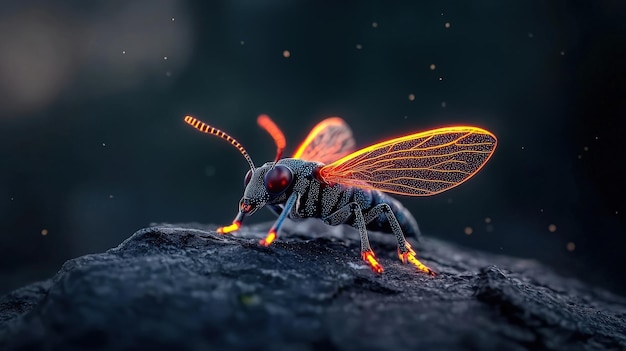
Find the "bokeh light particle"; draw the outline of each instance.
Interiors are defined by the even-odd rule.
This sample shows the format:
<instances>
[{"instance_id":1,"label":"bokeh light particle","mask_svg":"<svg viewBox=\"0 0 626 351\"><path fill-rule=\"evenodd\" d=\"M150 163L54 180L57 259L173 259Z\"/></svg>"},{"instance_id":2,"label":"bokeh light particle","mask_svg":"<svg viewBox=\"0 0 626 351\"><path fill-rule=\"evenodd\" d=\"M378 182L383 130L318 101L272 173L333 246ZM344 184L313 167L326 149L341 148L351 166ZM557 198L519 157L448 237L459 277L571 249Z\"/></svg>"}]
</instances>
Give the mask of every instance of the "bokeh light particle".
<instances>
[{"instance_id":1,"label":"bokeh light particle","mask_svg":"<svg viewBox=\"0 0 626 351\"><path fill-rule=\"evenodd\" d=\"M571 252L575 250L575 243L571 242L568 242L566 245L566 249Z\"/></svg>"},{"instance_id":2,"label":"bokeh light particle","mask_svg":"<svg viewBox=\"0 0 626 351\"><path fill-rule=\"evenodd\" d=\"M41 234L42 236L46 236L48 234L48 230L44 228L44 229L41 230Z\"/></svg>"},{"instance_id":3,"label":"bokeh light particle","mask_svg":"<svg viewBox=\"0 0 626 351\"><path fill-rule=\"evenodd\" d=\"M415 99L415 95L412 93L408 95L409 102L410 101L414 101Z\"/></svg>"},{"instance_id":4,"label":"bokeh light particle","mask_svg":"<svg viewBox=\"0 0 626 351\"><path fill-rule=\"evenodd\" d=\"M434 64L430 64L430 70L435 70L436 69L436 65Z\"/></svg>"},{"instance_id":5,"label":"bokeh light particle","mask_svg":"<svg viewBox=\"0 0 626 351\"><path fill-rule=\"evenodd\" d=\"M468 226L464 228L464 233L467 235L471 235L473 233L473 229L470 227Z\"/></svg>"},{"instance_id":6,"label":"bokeh light particle","mask_svg":"<svg viewBox=\"0 0 626 351\"><path fill-rule=\"evenodd\" d=\"M551 232L555 232L557 230L557 226L555 224L551 224L548 226L548 230Z\"/></svg>"},{"instance_id":7,"label":"bokeh light particle","mask_svg":"<svg viewBox=\"0 0 626 351\"><path fill-rule=\"evenodd\" d=\"M289 58L291 55L290 51L288 50L284 50L282 54L284 58Z\"/></svg>"},{"instance_id":8,"label":"bokeh light particle","mask_svg":"<svg viewBox=\"0 0 626 351\"><path fill-rule=\"evenodd\" d=\"M450 22L446 22L444 25L446 29L450 28L451 26Z\"/></svg>"}]
</instances>

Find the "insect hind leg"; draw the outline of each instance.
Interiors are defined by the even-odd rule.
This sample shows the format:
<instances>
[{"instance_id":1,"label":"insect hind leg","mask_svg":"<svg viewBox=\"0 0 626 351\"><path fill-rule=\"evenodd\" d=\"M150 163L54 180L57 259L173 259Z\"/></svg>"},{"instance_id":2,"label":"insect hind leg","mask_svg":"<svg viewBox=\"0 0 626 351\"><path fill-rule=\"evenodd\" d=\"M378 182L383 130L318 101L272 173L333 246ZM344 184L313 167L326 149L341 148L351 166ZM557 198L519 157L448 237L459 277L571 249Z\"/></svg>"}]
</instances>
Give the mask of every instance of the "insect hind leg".
<instances>
[{"instance_id":1,"label":"insect hind leg","mask_svg":"<svg viewBox=\"0 0 626 351\"><path fill-rule=\"evenodd\" d=\"M376 259L373 251L370 246L369 240L366 228L366 224L362 210L359 204L355 202L351 202L322 219L326 224L333 225L338 225L344 223L352 216L354 216L353 226L359 231L361 243L361 255L363 260L377 273L382 273L384 270L382 266Z\"/></svg>"},{"instance_id":2,"label":"insect hind leg","mask_svg":"<svg viewBox=\"0 0 626 351\"><path fill-rule=\"evenodd\" d=\"M365 225L378 218L382 214L384 213L398 242L398 255L400 260L404 263L408 262L415 266L419 270L433 276L437 274L434 271L419 261L416 256L416 252L411 247L407 241L403 233L399 223L391 207L386 203L381 203L371 208L365 215L364 218Z\"/></svg>"}]
</instances>

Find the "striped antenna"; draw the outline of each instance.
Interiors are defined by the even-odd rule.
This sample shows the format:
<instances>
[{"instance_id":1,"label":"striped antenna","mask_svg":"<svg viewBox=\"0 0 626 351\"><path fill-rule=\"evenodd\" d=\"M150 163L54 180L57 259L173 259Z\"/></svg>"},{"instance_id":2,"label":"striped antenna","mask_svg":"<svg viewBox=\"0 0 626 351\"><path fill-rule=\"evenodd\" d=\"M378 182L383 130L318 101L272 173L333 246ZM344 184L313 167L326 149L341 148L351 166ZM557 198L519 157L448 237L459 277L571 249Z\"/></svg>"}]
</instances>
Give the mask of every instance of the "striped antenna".
<instances>
[{"instance_id":1,"label":"striped antenna","mask_svg":"<svg viewBox=\"0 0 626 351\"><path fill-rule=\"evenodd\" d=\"M221 138L227 141L239 150L248 163L253 172L255 168L253 161L243 146L236 140L226 133L203 122L198 120L191 116L185 116L184 121L196 129L204 133L211 134Z\"/></svg>"}]
</instances>

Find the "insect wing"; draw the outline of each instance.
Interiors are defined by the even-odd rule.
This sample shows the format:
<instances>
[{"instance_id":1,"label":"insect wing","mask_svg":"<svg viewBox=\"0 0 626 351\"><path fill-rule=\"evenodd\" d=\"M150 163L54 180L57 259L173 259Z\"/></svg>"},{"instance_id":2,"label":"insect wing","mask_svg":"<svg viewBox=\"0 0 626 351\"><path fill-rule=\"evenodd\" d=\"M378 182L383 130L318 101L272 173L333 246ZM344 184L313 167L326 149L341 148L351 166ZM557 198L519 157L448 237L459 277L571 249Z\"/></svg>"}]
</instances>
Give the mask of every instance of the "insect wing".
<instances>
[{"instance_id":1,"label":"insect wing","mask_svg":"<svg viewBox=\"0 0 626 351\"><path fill-rule=\"evenodd\" d=\"M355 150L355 142L350 129L347 124L343 119L336 117L331 117L322 121L315 126L304 141L298 148L292 157L309 161L316 161L324 163L330 163L339 159L349 154Z\"/></svg>"},{"instance_id":2,"label":"insect wing","mask_svg":"<svg viewBox=\"0 0 626 351\"><path fill-rule=\"evenodd\" d=\"M470 178L482 168L494 152L497 142L495 135L483 129L469 126L455 126L426 131L382 142L357 151L321 168L319 174L325 182L378 190L391 193L413 196L429 196L445 191L458 185Z\"/></svg>"}]
</instances>

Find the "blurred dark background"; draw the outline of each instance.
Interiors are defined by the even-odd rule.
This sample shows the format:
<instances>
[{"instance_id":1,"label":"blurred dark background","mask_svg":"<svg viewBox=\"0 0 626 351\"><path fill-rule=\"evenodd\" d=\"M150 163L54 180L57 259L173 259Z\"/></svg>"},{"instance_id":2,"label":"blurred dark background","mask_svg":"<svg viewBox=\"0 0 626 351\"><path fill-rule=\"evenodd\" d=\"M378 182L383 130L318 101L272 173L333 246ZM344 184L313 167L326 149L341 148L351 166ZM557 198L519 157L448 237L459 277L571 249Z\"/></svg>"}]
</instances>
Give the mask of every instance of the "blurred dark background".
<instances>
[{"instance_id":1,"label":"blurred dark background","mask_svg":"<svg viewBox=\"0 0 626 351\"><path fill-rule=\"evenodd\" d=\"M247 164L234 148L222 141L202 135L181 122L185 113L193 115L228 132L242 142L258 165L274 158L272 139L255 125L256 115L267 112L284 129L291 152L321 118L338 115L349 122L360 146L405 134L457 123L479 125L497 134L501 144L489 164L468 183L433 198L402 198L417 219L425 235L492 252L540 260L562 274L626 295L626 227L624 206L626 86L626 3L622 1L350 1L156 1L0 1L0 293L53 275L65 260L114 247L136 230L155 222L229 223L236 212ZM247 223L270 220L273 216L263 211Z\"/></svg>"}]
</instances>

